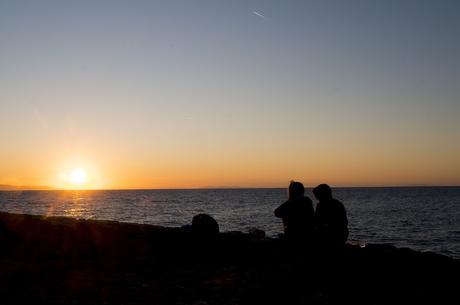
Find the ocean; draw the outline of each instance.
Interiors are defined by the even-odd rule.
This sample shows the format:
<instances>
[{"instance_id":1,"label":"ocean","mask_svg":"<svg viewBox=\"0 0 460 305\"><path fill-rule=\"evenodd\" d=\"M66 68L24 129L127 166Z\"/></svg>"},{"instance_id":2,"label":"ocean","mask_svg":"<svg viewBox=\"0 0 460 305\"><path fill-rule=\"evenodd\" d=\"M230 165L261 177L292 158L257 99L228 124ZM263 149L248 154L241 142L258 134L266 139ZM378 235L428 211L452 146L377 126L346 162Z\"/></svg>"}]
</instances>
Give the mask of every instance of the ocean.
<instances>
[{"instance_id":1,"label":"ocean","mask_svg":"<svg viewBox=\"0 0 460 305\"><path fill-rule=\"evenodd\" d=\"M84 219L92 219L109 220L166 226L180 226L191 223L192 217L199 213L208 213L218 221L221 231L247 231L253 228L264 230L268 236L274 237L282 232L281 220L274 217L273 210L287 199L287 189L190 189L188 190L109 190L87 191L0 191L0 210L7 212L55 216L66 216ZM334 188L334 196L343 202L348 214L350 235L349 240L358 241L363 244L368 243L382 243L424 251L431 251L460 259L460 187L383 187L381 188ZM311 189L307 189L307 196L313 199Z\"/></svg>"}]
</instances>

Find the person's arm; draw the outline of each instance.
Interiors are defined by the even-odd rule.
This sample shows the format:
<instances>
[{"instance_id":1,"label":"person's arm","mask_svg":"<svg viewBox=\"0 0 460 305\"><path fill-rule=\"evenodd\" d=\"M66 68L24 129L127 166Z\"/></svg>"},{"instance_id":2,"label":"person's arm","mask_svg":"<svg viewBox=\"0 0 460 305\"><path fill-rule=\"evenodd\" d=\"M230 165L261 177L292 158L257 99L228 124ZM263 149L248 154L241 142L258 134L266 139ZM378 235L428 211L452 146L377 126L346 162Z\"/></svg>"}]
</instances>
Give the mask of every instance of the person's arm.
<instances>
[{"instance_id":1,"label":"person's arm","mask_svg":"<svg viewBox=\"0 0 460 305\"><path fill-rule=\"evenodd\" d=\"M348 220L346 210L342 202L341 204L342 216L342 220L344 227L347 227L348 225Z\"/></svg>"},{"instance_id":2,"label":"person's arm","mask_svg":"<svg viewBox=\"0 0 460 305\"><path fill-rule=\"evenodd\" d=\"M328 206L324 206L324 204L318 203L316 207L315 216L315 223L316 227L319 231L328 230L330 220L328 216L329 215Z\"/></svg>"},{"instance_id":3,"label":"person's arm","mask_svg":"<svg viewBox=\"0 0 460 305\"><path fill-rule=\"evenodd\" d=\"M280 218L284 218L283 217L285 213L285 209L286 203L283 203L282 205L275 209L274 213L276 217Z\"/></svg>"},{"instance_id":4,"label":"person's arm","mask_svg":"<svg viewBox=\"0 0 460 305\"><path fill-rule=\"evenodd\" d=\"M338 230L342 230L347 227L348 223L346 212L345 208L342 202L336 200L334 208L334 212L332 213L333 219L332 221L331 219L331 226Z\"/></svg>"}]
</instances>

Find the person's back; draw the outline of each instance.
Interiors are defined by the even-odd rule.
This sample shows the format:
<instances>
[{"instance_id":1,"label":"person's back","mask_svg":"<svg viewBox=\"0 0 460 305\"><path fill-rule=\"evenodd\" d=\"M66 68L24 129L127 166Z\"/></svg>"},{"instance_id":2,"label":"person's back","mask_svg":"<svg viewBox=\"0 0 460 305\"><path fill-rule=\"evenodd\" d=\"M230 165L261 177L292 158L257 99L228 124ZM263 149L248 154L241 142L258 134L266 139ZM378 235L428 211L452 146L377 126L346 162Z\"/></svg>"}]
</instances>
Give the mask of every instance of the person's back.
<instances>
[{"instance_id":1,"label":"person's back","mask_svg":"<svg viewBox=\"0 0 460 305\"><path fill-rule=\"evenodd\" d=\"M312 238L314 229L314 211L312 202L310 198L304 196L304 188L302 184L298 182L291 182L289 189L289 199L274 211L276 217L283 219L284 233L286 238L292 240L303 240L307 241L308 239Z\"/></svg>"},{"instance_id":2,"label":"person's back","mask_svg":"<svg viewBox=\"0 0 460 305\"><path fill-rule=\"evenodd\" d=\"M348 222L345 208L341 201L332 198L332 191L328 185L322 184L314 188L313 192L319 201L316 207L315 216L316 234L318 242L322 245L329 246L340 246L344 244L348 237Z\"/></svg>"}]
</instances>

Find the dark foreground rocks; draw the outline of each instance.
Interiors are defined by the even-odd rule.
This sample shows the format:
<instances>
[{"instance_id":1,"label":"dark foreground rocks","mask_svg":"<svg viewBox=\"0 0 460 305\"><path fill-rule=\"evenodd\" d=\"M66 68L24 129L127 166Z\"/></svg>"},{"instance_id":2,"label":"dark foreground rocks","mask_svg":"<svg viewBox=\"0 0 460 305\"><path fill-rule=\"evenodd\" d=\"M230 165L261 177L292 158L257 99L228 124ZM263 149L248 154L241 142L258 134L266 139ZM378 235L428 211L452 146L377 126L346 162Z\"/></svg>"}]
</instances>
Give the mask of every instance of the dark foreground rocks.
<instances>
[{"instance_id":1,"label":"dark foreground rocks","mask_svg":"<svg viewBox=\"0 0 460 305\"><path fill-rule=\"evenodd\" d=\"M241 233L220 233L204 239L182 229L102 221L85 221L66 218L34 216L0 213L0 304L223 304L392 304L396 303L415 304L459 304L460 264L458 260L432 253L424 253L382 245L369 245L364 248L349 246L340 254L319 253L314 249L295 249L276 239L268 239Z\"/></svg>"}]
</instances>

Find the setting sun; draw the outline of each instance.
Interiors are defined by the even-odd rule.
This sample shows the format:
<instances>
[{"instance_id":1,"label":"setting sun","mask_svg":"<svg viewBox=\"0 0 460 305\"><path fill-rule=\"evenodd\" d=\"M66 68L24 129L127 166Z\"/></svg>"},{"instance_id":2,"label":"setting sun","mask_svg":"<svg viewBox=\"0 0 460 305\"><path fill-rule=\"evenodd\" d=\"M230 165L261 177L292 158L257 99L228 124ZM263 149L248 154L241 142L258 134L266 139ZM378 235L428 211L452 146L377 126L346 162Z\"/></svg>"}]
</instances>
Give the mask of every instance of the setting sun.
<instances>
[{"instance_id":1,"label":"setting sun","mask_svg":"<svg viewBox=\"0 0 460 305\"><path fill-rule=\"evenodd\" d=\"M81 185L85 183L86 183L87 179L86 171L80 168L76 168L71 172L70 179L71 183L77 185Z\"/></svg>"},{"instance_id":2,"label":"setting sun","mask_svg":"<svg viewBox=\"0 0 460 305\"><path fill-rule=\"evenodd\" d=\"M91 158L82 156L76 157L69 157L67 156L55 166L54 175L49 179L49 184L58 189L78 190L85 189L97 189L106 188L106 181L102 175L100 168Z\"/></svg>"}]
</instances>

